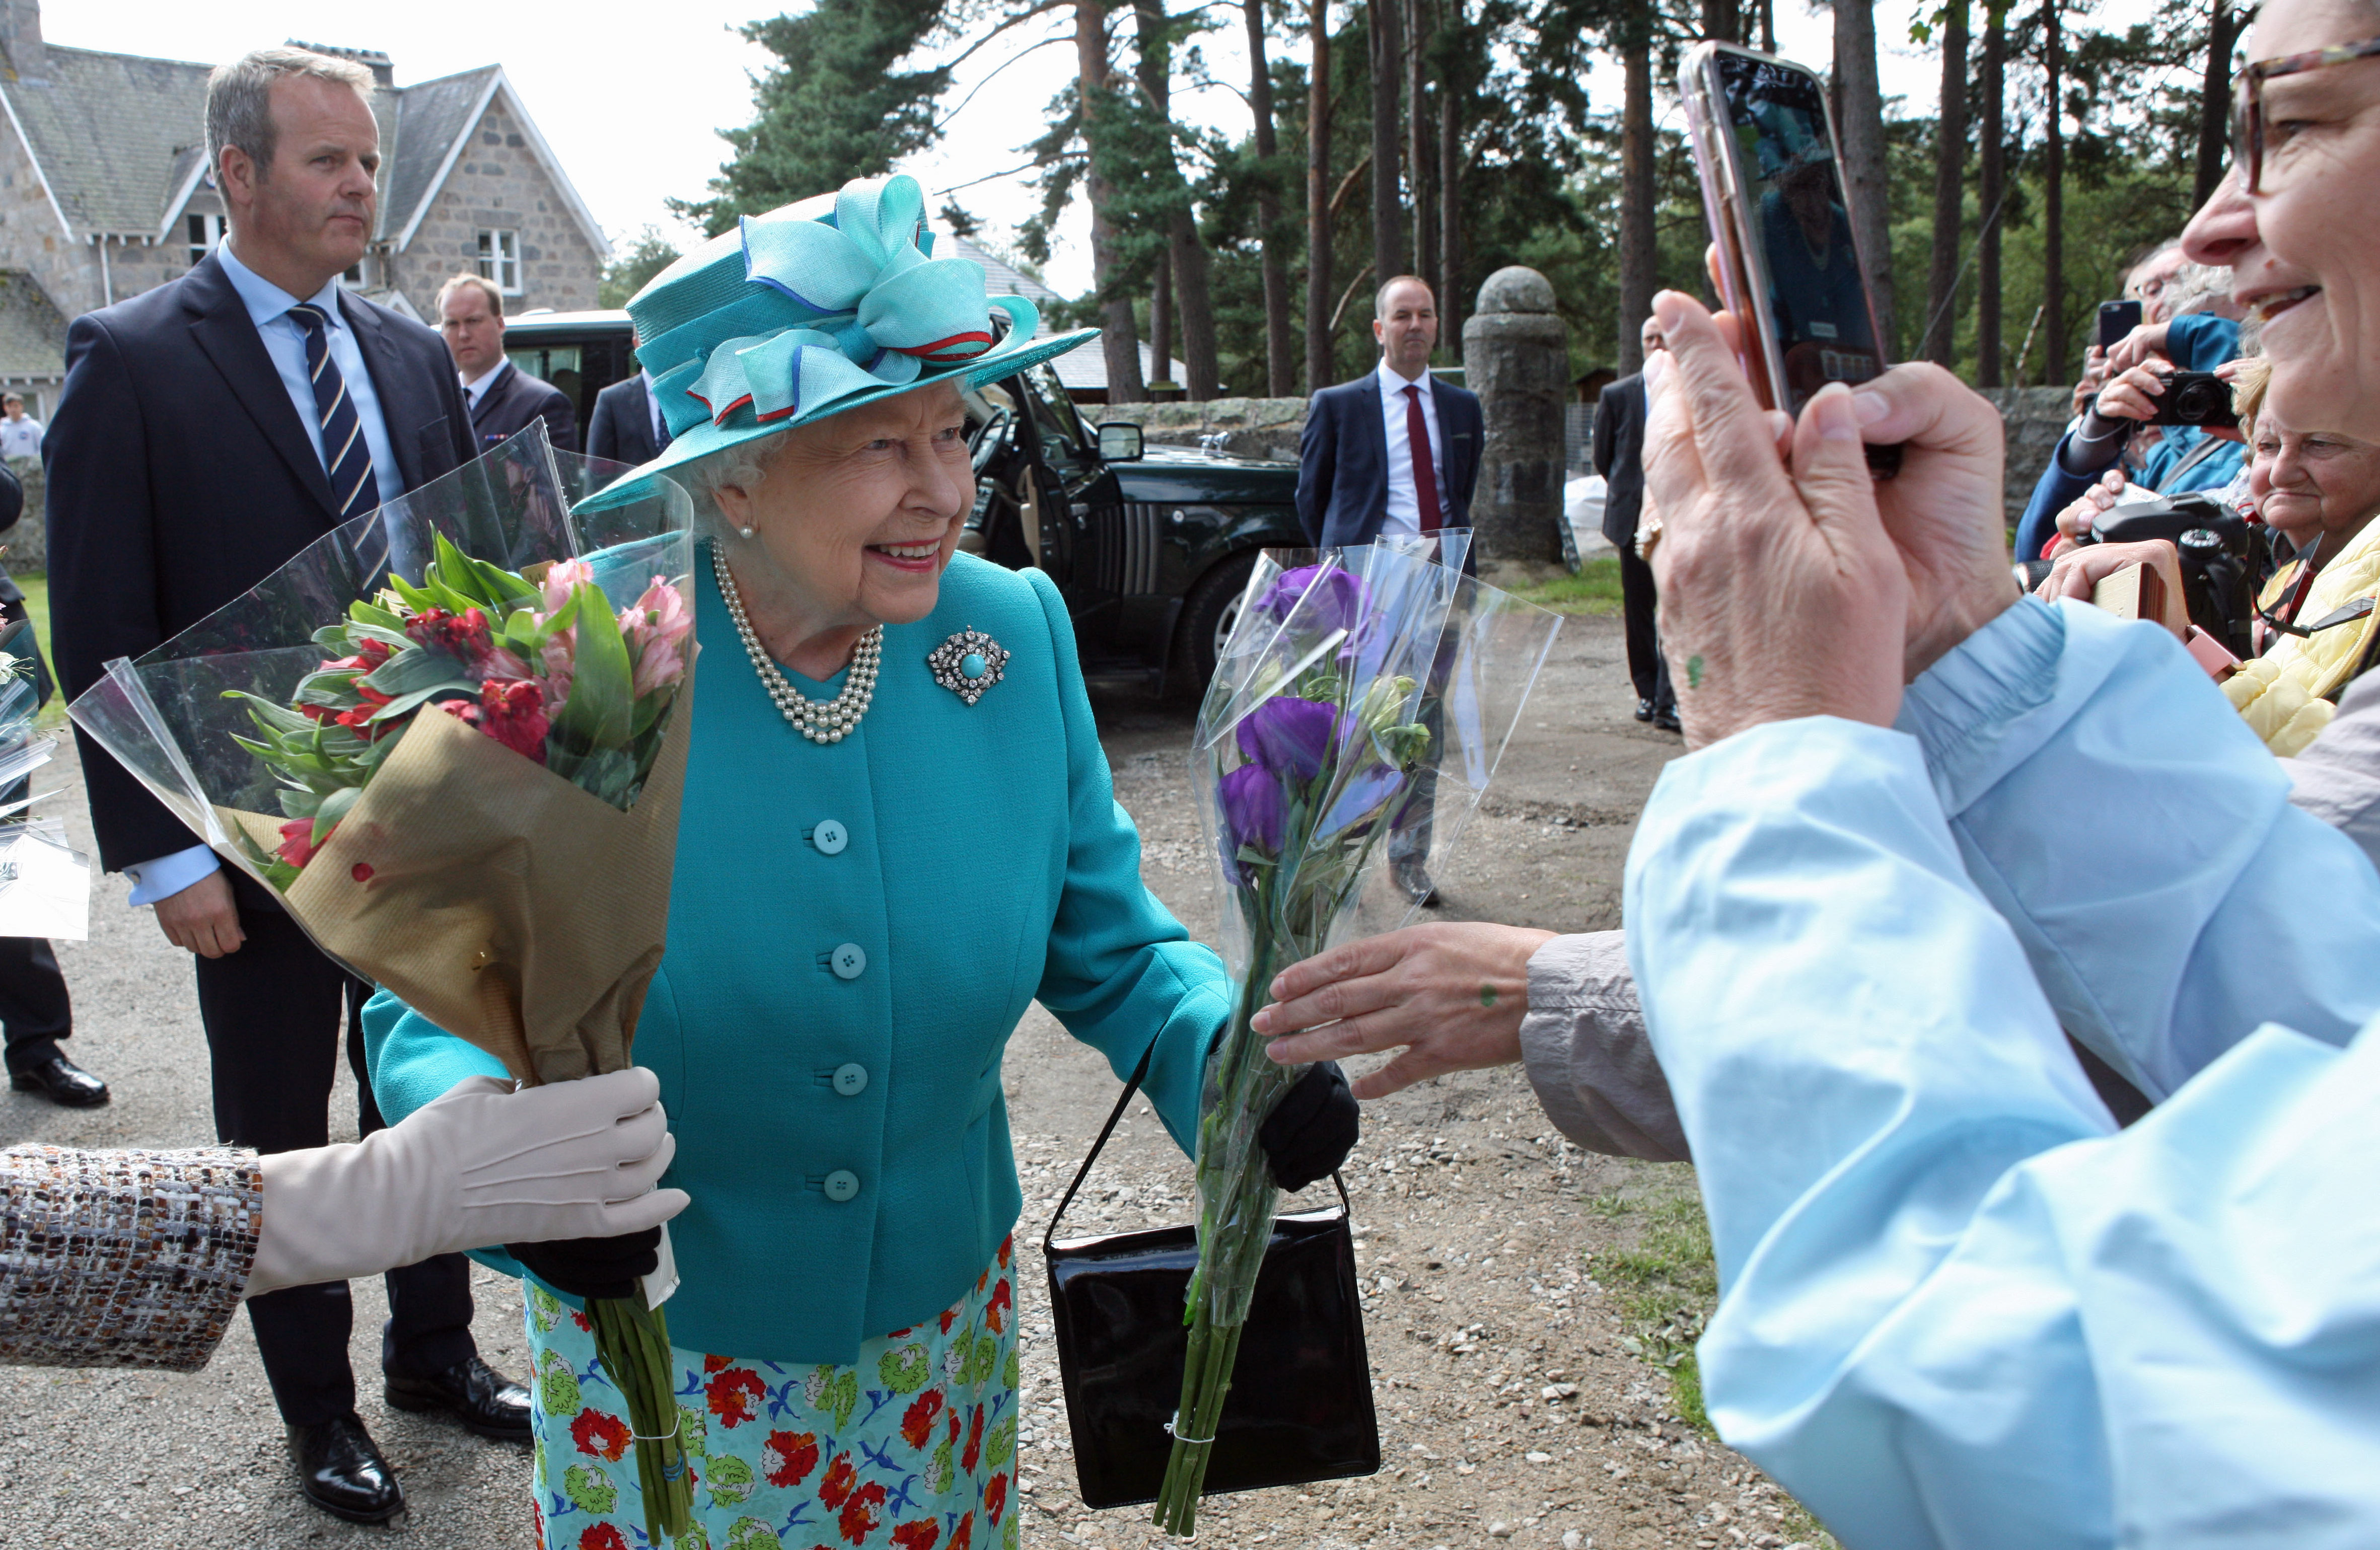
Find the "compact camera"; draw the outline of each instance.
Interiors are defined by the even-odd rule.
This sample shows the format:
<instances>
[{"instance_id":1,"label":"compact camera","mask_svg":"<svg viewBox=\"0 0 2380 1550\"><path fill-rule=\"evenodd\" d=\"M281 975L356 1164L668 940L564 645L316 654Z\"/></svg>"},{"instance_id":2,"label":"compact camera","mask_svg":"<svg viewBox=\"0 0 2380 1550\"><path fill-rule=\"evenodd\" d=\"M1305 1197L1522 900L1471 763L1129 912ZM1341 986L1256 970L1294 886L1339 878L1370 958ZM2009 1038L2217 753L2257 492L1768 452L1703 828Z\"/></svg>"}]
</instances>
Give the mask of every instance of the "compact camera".
<instances>
[{"instance_id":1,"label":"compact camera","mask_svg":"<svg viewBox=\"0 0 2380 1550\"><path fill-rule=\"evenodd\" d=\"M2230 385L2212 372L2177 369L2165 378L2165 393L2157 401L2157 413L2147 424L2160 426L2234 429L2240 423L2234 408Z\"/></svg>"}]
</instances>

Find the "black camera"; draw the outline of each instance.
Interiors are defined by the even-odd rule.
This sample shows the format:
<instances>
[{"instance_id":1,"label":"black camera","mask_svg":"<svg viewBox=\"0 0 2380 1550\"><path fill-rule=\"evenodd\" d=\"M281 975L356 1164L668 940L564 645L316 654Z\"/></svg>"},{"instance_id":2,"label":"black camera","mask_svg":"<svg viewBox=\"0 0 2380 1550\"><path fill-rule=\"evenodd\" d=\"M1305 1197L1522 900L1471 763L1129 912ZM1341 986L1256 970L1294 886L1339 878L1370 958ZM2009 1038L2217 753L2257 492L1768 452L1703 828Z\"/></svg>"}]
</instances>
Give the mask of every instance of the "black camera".
<instances>
[{"instance_id":1,"label":"black camera","mask_svg":"<svg viewBox=\"0 0 2380 1550\"><path fill-rule=\"evenodd\" d=\"M2146 423L2156 426L2236 428L2240 419L2233 406L2231 385L2211 372L2176 369L2165 378L2165 393L2156 400L2157 413Z\"/></svg>"},{"instance_id":2,"label":"black camera","mask_svg":"<svg viewBox=\"0 0 2380 1550\"><path fill-rule=\"evenodd\" d=\"M2273 567L2265 539L2267 530L2252 525L2212 492L2194 491L2114 506L2099 517L2086 543L2169 540L2177 546L2188 615L2197 627L2243 660L2252 655L2256 589ZM2027 591L2036 587L2052 568L2049 561L2034 561L2019 566Z\"/></svg>"}]
</instances>

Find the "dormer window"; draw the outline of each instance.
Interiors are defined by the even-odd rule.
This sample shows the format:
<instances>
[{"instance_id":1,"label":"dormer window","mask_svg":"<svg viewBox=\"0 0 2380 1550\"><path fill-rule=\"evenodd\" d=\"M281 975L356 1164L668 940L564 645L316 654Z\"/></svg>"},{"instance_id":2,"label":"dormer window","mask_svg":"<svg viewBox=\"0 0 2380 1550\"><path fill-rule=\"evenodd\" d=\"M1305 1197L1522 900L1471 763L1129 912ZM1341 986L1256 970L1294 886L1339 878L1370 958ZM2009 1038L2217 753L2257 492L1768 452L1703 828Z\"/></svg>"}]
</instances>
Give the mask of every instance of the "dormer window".
<instances>
[{"instance_id":1,"label":"dormer window","mask_svg":"<svg viewBox=\"0 0 2380 1550\"><path fill-rule=\"evenodd\" d=\"M189 213L186 218L188 262L194 267L223 240L225 231L225 216L219 214Z\"/></svg>"}]
</instances>

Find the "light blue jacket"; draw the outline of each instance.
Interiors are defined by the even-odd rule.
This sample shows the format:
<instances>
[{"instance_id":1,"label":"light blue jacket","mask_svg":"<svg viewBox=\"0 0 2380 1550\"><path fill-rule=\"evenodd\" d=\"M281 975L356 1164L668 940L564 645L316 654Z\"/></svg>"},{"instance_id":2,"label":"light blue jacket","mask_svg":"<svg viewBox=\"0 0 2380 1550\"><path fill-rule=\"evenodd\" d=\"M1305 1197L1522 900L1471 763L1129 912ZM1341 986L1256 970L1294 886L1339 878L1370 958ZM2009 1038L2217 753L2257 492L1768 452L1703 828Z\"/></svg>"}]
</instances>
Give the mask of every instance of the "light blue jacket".
<instances>
[{"instance_id":1,"label":"light blue jacket","mask_svg":"<svg viewBox=\"0 0 2380 1550\"><path fill-rule=\"evenodd\" d=\"M658 1075L679 1151L665 1181L694 1200L671 1229L683 1287L667 1309L680 1347L783 1362L850 1362L862 1341L929 1320L970 1290L1022 1210L1001 1084L1002 1047L1029 1001L1038 999L1124 1076L1156 1039L1148 1095L1178 1143L1194 1137L1201 1060L1230 1011L1225 970L1143 888L1136 830L1114 799L1062 599L1039 572L1014 573L957 554L930 617L885 630L879 687L858 730L838 745L812 745L787 726L759 686L703 559L698 561L698 636L703 647L664 959L647 999L633 1054ZM382 994L365 1011L374 1093L391 1122L496 1062ZM932 679L925 659L948 636L983 630L1011 652L1003 678L971 707Z\"/></svg>"},{"instance_id":2,"label":"light blue jacket","mask_svg":"<svg viewBox=\"0 0 2380 1550\"><path fill-rule=\"evenodd\" d=\"M1761 727L1671 764L1642 818L1625 884L1630 950L1652 1034L1695 1157L1719 1263L1723 1301L1698 1353L1719 1434L1808 1503L1849 1547L2340 1547L2380 1544L2380 890L2372 864L2349 838L2288 805L2286 775L2164 631L2025 601L1912 684L1897 731L1816 719ZM2036 965L2082 1035L2164 1104L2119 1134L2067 1050Z\"/></svg>"}]
</instances>

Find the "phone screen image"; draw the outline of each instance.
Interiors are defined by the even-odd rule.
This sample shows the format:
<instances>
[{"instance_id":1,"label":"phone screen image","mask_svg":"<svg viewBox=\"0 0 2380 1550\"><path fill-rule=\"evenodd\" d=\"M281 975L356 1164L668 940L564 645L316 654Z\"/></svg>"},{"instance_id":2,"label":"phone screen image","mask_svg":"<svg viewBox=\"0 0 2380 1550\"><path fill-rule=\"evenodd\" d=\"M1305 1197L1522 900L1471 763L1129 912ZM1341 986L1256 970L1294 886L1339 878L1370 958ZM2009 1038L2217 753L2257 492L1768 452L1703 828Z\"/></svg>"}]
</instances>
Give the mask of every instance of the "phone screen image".
<instances>
[{"instance_id":1,"label":"phone screen image","mask_svg":"<svg viewBox=\"0 0 2380 1550\"><path fill-rule=\"evenodd\" d=\"M1859 383L1879 374L1882 365L1818 80L1798 68L1720 51L1713 61L1751 207L1751 216L1780 366L1791 402L1784 406L1797 416L1808 398L1828 382Z\"/></svg>"}]
</instances>

